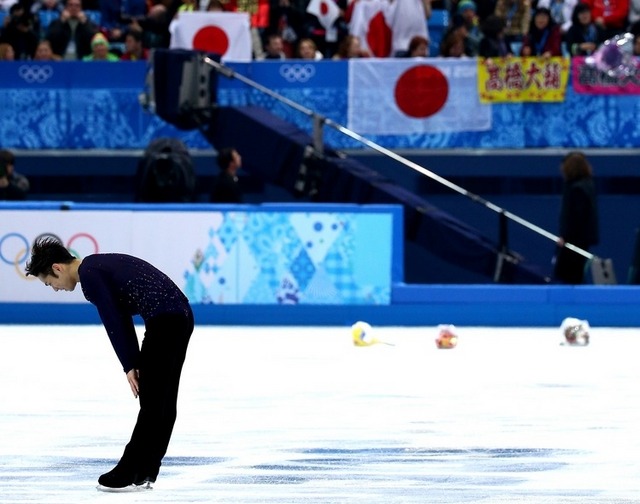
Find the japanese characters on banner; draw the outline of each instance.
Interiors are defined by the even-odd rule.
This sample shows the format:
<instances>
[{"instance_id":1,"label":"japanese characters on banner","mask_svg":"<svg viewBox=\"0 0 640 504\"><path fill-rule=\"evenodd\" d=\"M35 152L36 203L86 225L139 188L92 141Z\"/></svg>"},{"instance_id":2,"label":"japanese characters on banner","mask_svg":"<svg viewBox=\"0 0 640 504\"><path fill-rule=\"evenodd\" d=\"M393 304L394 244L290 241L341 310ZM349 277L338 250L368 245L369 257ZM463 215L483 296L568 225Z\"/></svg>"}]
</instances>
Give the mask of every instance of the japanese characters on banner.
<instances>
[{"instance_id":1,"label":"japanese characters on banner","mask_svg":"<svg viewBox=\"0 0 640 504\"><path fill-rule=\"evenodd\" d=\"M481 103L516 102L559 102L564 101L569 75L570 58L554 57L549 58L532 57L528 58L477 59L478 89Z\"/></svg>"},{"instance_id":2,"label":"japanese characters on banner","mask_svg":"<svg viewBox=\"0 0 640 504\"><path fill-rule=\"evenodd\" d=\"M574 89L577 93L590 94L623 95L640 94L640 73L634 71L629 75L612 76L591 65L587 65L584 57L574 57L571 61L571 66L572 80Z\"/></svg>"}]
</instances>

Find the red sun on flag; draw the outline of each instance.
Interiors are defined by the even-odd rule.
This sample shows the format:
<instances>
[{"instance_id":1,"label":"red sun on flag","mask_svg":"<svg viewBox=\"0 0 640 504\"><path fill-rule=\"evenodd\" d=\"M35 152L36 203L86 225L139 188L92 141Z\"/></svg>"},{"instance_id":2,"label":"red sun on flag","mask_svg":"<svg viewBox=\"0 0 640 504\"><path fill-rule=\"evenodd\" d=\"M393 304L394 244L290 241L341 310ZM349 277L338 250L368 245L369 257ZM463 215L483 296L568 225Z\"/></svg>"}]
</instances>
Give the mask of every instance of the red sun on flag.
<instances>
[{"instance_id":1,"label":"red sun on flag","mask_svg":"<svg viewBox=\"0 0 640 504\"><path fill-rule=\"evenodd\" d=\"M326 2L321 2L320 7L320 12L322 16L326 16L329 12L329 7Z\"/></svg>"},{"instance_id":2,"label":"red sun on flag","mask_svg":"<svg viewBox=\"0 0 640 504\"><path fill-rule=\"evenodd\" d=\"M224 30L216 26L206 26L197 31L193 38L193 50L219 54L222 56L226 53L229 47L229 40Z\"/></svg>"},{"instance_id":3,"label":"red sun on flag","mask_svg":"<svg viewBox=\"0 0 640 504\"><path fill-rule=\"evenodd\" d=\"M439 111L446 103L449 91L448 81L441 71L431 65L419 65L406 70L397 80L394 91L395 100L399 109L406 115L414 118L423 119L433 115Z\"/></svg>"},{"instance_id":4,"label":"red sun on flag","mask_svg":"<svg viewBox=\"0 0 640 504\"><path fill-rule=\"evenodd\" d=\"M387 24L382 11L380 11L369 21L366 41L373 56L378 57L385 57L389 56L391 51L392 32Z\"/></svg>"}]
</instances>

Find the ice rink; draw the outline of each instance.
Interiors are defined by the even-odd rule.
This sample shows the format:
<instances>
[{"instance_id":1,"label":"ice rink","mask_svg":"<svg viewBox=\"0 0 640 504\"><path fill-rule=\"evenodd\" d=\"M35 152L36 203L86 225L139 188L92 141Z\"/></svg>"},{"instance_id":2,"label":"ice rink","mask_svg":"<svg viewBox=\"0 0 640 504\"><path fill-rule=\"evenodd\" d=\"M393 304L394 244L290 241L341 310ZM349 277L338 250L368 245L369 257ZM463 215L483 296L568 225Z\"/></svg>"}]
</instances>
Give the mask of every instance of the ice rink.
<instances>
[{"instance_id":1,"label":"ice rink","mask_svg":"<svg viewBox=\"0 0 640 504\"><path fill-rule=\"evenodd\" d=\"M123 494L97 492L97 476L113 468L129 438L138 408L102 326L0 326L0 503L219 503L223 504L442 503L612 504L640 503L640 334L637 328L616 329L592 327L589 347L564 347L559 328L458 328L458 348L442 351L435 347L436 327L376 328L375 336L395 346L381 344L363 348L352 346L350 327L196 327L183 372L178 417L172 441L154 489Z\"/></svg>"}]
</instances>

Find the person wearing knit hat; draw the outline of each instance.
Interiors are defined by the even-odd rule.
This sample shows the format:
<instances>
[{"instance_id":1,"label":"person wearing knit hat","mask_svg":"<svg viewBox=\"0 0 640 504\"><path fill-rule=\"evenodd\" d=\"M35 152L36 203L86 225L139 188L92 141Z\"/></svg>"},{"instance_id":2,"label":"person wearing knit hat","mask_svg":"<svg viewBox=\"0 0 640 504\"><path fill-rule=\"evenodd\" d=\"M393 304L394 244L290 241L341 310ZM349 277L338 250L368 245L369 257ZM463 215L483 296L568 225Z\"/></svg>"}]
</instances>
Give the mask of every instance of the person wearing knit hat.
<instances>
[{"instance_id":1,"label":"person wearing knit hat","mask_svg":"<svg viewBox=\"0 0 640 504\"><path fill-rule=\"evenodd\" d=\"M464 39L464 55L471 57L478 56L480 39L482 38L482 34L480 30L477 12L477 4L472 0L460 0L457 5L456 12L460 19L461 25L466 28L466 33Z\"/></svg>"},{"instance_id":2,"label":"person wearing knit hat","mask_svg":"<svg viewBox=\"0 0 640 504\"><path fill-rule=\"evenodd\" d=\"M476 3L472 0L462 0L458 3L457 8L457 13L462 15L466 10L472 10L474 14L475 13L477 12L477 8Z\"/></svg>"},{"instance_id":3,"label":"person wearing knit hat","mask_svg":"<svg viewBox=\"0 0 640 504\"><path fill-rule=\"evenodd\" d=\"M101 32L97 32L91 39L91 54L83 58L83 61L111 61L109 62L119 61L119 59L116 55L109 52L109 43L106 37Z\"/></svg>"}]
</instances>

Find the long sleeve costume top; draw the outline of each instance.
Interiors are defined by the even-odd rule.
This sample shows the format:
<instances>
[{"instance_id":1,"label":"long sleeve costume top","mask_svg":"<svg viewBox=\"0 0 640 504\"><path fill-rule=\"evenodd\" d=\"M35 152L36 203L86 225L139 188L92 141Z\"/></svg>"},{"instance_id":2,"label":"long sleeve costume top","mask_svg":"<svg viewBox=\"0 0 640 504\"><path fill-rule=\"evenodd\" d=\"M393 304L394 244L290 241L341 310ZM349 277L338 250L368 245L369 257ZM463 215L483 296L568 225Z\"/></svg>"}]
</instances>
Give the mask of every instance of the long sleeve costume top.
<instances>
[{"instance_id":1,"label":"long sleeve costume top","mask_svg":"<svg viewBox=\"0 0 640 504\"><path fill-rule=\"evenodd\" d=\"M137 367L140 350L132 316L139 314L145 323L157 316L171 313L188 315L191 311L187 298L168 276L144 260L124 254L95 254L84 257L78 269L79 278L84 296L88 301L95 305L118 358L125 372Z\"/></svg>"}]
</instances>

